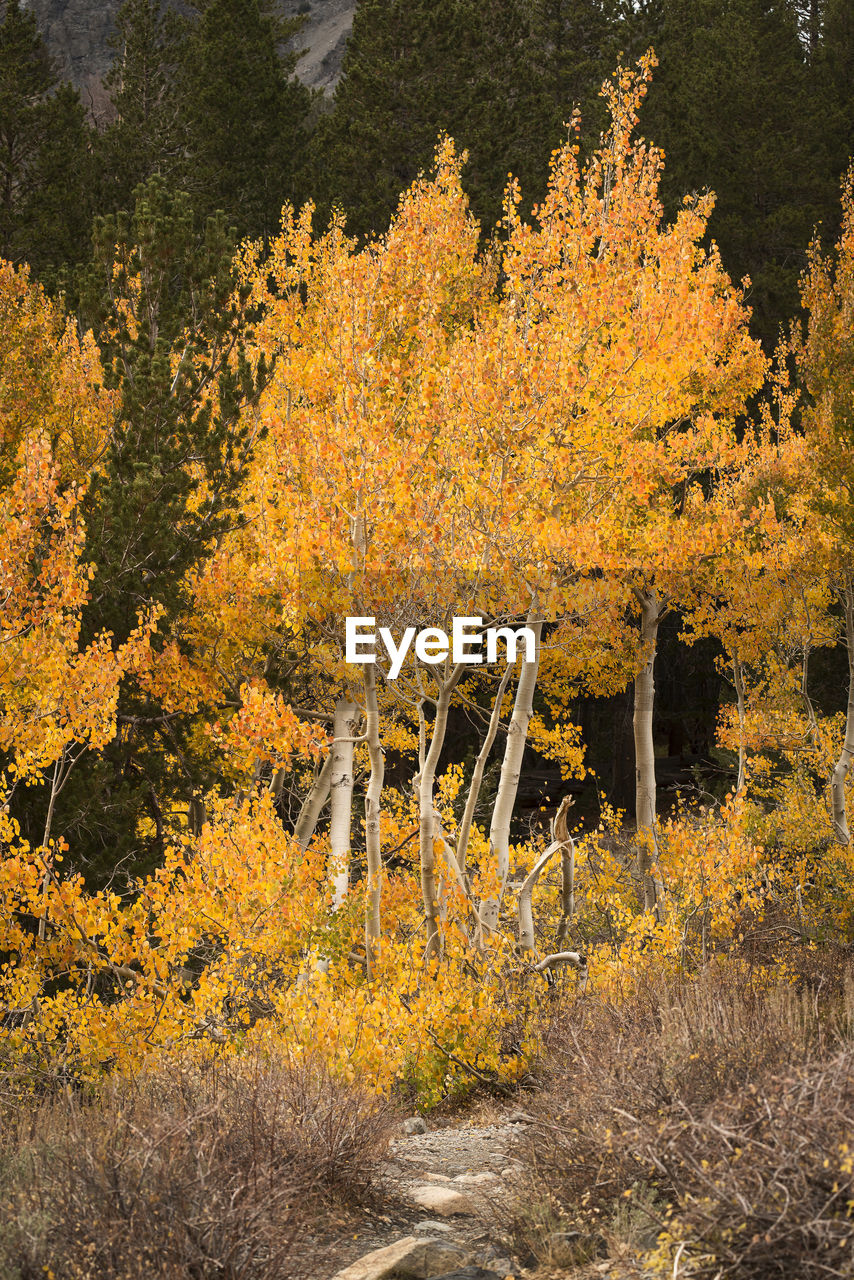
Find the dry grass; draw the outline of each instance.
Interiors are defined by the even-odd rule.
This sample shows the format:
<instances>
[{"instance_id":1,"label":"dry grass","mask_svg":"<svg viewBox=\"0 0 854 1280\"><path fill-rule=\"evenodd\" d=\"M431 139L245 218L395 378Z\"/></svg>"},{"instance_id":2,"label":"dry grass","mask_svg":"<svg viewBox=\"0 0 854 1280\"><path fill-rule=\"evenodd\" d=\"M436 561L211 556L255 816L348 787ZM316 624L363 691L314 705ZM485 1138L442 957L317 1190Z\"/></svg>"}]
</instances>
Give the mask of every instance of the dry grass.
<instances>
[{"instance_id":1,"label":"dry grass","mask_svg":"<svg viewBox=\"0 0 854 1280\"><path fill-rule=\"evenodd\" d=\"M355 1089L334 1083L321 1069L255 1062L206 1067L175 1066L135 1086L113 1081L97 1101L85 1103L70 1095L10 1115L0 1153L0 1277L4 1280L40 1280L50 1273L58 1280L271 1280L312 1274L310 1226L322 1225L325 1211L366 1201L374 1192L392 1121L385 1105Z\"/></svg>"},{"instance_id":2,"label":"dry grass","mask_svg":"<svg viewBox=\"0 0 854 1280\"><path fill-rule=\"evenodd\" d=\"M678 1275L758 1280L773 1276L854 1277L854 1183L844 1145L850 1141L854 1157L854 984L835 964L824 975L813 956L800 983L770 987L744 967L712 968L702 978L654 981L621 1008L584 999L554 1018L550 1033L550 1078L546 1091L530 1108L538 1118L525 1152L526 1189L519 1198L513 1230L516 1246L542 1265L569 1268L600 1258L648 1257L663 1230L673 1243L659 1273L670 1275L679 1250Z\"/></svg>"}]
</instances>

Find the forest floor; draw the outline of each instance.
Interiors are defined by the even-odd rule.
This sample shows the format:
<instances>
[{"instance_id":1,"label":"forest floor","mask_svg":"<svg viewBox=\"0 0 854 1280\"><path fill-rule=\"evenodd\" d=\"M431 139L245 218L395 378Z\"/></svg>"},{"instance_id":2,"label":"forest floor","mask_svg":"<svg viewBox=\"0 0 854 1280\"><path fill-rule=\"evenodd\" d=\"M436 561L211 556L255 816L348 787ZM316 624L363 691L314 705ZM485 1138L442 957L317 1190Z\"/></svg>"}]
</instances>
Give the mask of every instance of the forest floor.
<instances>
[{"instance_id":1,"label":"forest floor","mask_svg":"<svg viewBox=\"0 0 854 1280\"><path fill-rule=\"evenodd\" d=\"M514 1154L527 1126L518 1109L494 1109L465 1120L434 1120L424 1134L405 1134L402 1128L392 1140L383 1173L383 1193L376 1206L361 1212L350 1221L339 1221L334 1231L306 1242L308 1250L323 1263L310 1273L319 1280L332 1280L359 1260L406 1237L443 1242L435 1256L447 1255L447 1273L453 1273L465 1266L465 1273L483 1280L522 1276L522 1271L501 1238L501 1205L521 1167ZM429 1269L426 1274L442 1274Z\"/></svg>"}]
</instances>

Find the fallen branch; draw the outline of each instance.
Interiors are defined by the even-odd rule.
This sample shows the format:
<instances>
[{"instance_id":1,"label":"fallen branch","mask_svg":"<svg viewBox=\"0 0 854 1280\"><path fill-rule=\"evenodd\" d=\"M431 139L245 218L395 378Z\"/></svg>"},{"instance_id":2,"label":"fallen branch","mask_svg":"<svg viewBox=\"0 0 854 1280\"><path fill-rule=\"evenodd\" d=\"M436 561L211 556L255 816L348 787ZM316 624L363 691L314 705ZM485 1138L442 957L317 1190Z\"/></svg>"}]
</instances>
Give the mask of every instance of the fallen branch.
<instances>
[{"instance_id":1,"label":"fallen branch","mask_svg":"<svg viewBox=\"0 0 854 1280\"><path fill-rule=\"evenodd\" d=\"M589 974L587 958L583 953L571 951L564 951L551 954L545 957L533 966L536 972L544 973L551 977L551 970L560 966L569 965L577 969L580 975L580 990L582 994L586 989Z\"/></svg>"}]
</instances>

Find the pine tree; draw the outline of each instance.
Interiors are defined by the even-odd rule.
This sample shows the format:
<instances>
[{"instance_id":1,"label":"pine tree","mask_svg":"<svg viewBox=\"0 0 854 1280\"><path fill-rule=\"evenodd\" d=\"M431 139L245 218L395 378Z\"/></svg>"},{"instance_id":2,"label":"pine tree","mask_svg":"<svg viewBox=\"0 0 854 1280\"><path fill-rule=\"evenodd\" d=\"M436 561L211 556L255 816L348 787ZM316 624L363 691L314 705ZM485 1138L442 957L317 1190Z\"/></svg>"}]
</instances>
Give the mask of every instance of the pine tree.
<instances>
[{"instance_id":1,"label":"pine tree","mask_svg":"<svg viewBox=\"0 0 854 1280\"><path fill-rule=\"evenodd\" d=\"M221 214L198 233L187 195L171 193L163 179L156 176L136 192L134 212L95 219L94 257L80 284L82 324L93 327L101 347L107 383L120 392L119 407L107 450L94 475L82 506L87 535L82 560L96 566L82 620L82 643L107 630L117 647L137 625L138 613L161 607L160 637L189 607L186 590L187 571L201 567L221 534L235 523L236 495L253 445L244 419L247 406L256 403L266 377L263 361L252 363L247 352L247 291L237 286L233 270L235 244ZM79 762L59 801L55 818L91 883L103 883L127 856L129 873L140 871L139 849L150 864L161 854L165 811L187 802L204 779L194 750L185 740L192 718L168 714L156 699L128 679L121 687L118 705L119 736L99 755L90 752ZM34 803L20 819L35 833L40 816Z\"/></svg>"},{"instance_id":2,"label":"pine tree","mask_svg":"<svg viewBox=\"0 0 854 1280\"><path fill-rule=\"evenodd\" d=\"M621 14L618 0L539 0L535 13L536 30L542 47L544 101L543 108L543 146L555 146L560 136L562 124L568 120L576 106L581 112L582 135L589 146L595 146L606 123L606 110L600 92L602 84L613 71L625 46L626 27L620 22Z\"/></svg>"},{"instance_id":3,"label":"pine tree","mask_svg":"<svg viewBox=\"0 0 854 1280\"><path fill-rule=\"evenodd\" d=\"M313 95L292 75L299 55L284 48L302 24L300 20L285 22L278 17L272 0L199 0L185 30L180 69L181 110L186 129L189 158L187 183L197 212L204 217L222 209L228 222L242 235L269 237L278 229L283 203L300 199L294 181L301 164Z\"/></svg>"},{"instance_id":4,"label":"pine tree","mask_svg":"<svg viewBox=\"0 0 854 1280\"><path fill-rule=\"evenodd\" d=\"M811 103L807 50L801 38L798 12L787 0L662 0L657 29L649 29L660 62L643 113L641 130L667 152L667 170L663 189L669 214L675 211L686 192L713 189L717 204L710 225L710 236L718 242L727 269L736 280L749 274L755 330L769 348L776 343L780 325L798 311L797 284L813 229L826 203L826 179L821 163Z\"/></svg>"},{"instance_id":5,"label":"pine tree","mask_svg":"<svg viewBox=\"0 0 854 1280\"><path fill-rule=\"evenodd\" d=\"M18 0L5 0L0 25L0 254L16 264L26 261L45 284L55 284L65 264L83 261L87 252L87 232L91 211L90 133L78 94L69 85L59 85L57 75L33 16L22 11Z\"/></svg>"},{"instance_id":6,"label":"pine tree","mask_svg":"<svg viewBox=\"0 0 854 1280\"><path fill-rule=\"evenodd\" d=\"M132 630L139 601L154 601L171 608L178 585L189 567L228 524L236 486L245 460L245 431L240 422L241 408L257 394L257 384L245 350L246 299L235 283L232 264L236 246L221 215L208 221L204 234L198 233L188 196L170 191L164 179L156 176L136 191L134 212L95 219L94 258L82 288L82 316L98 335L109 384L121 391L121 409L102 474L95 476L87 500L88 557L98 566L85 619L91 633L108 628L119 642Z\"/></svg>"},{"instance_id":7,"label":"pine tree","mask_svg":"<svg viewBox=\"0 0 854 1280\"><path fill-rule=\"evenodd\" d=\"M188 157L185 133L182 125L176 77L180 53L181 30L173 12L162 8L160 0L126 0L117 14L114 41L116 60L104 80L116 115L99 139L98 154L100 177L99 206L104 213L130 208L135 188L157 173L180 188L184 180Z\"/></svg>"},{"instance_id":8,"label":"pine tree","mask_svg":"<svg viewBox=\"0 0 854 1280\"><path fill-rule=\"evenodd\" d=\"M469 154L465 180L474 211L489 231L500 215L508 170L518 176L529 199L542 193L546 172L543 143L543 117L553 126L555 111L543 108L547 90L538 56L538 37L531 5L523 0L507 0L500 5L485 5L468 0L364 0L358 7L331 113L321 119L313 139L313 188L318 194L324 216L336 202L346 211L350 228L361 233L384 230L404 188L431 163L440 132L448 132Z\"/></svg>"},{"instance_id":9,"label":"pine tree","mask_svg":"<svg viewBox=\"0 0 854 1280\"><path fill-rule=\"evenodd\" d=\"M839 187L854 151L854 35L854 3L850 0L829 0L819 8L818 40L812 61L812 80L814 111L817 127L816 131L822 142L828 176L832 184L832 202L825 211L824 222L825 239L829 243L835 241L839 226Z\"/></svg>"}]
</instances>

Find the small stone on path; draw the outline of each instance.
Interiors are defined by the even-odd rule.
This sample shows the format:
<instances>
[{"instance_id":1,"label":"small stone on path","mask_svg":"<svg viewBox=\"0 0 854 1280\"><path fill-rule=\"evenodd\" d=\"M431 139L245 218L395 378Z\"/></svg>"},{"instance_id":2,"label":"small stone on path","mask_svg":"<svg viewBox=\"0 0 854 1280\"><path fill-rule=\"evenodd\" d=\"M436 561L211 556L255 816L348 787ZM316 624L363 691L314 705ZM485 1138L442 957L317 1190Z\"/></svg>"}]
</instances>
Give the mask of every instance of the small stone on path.
<instances>
[{"instance_id":1,"label":"small stone on path","mask_svg":"<svg viewBox=\"0 0 854 1280\"><path fill-rule=\"evenodd\" d=\"M422 1135L427 1133L428 1127L424 1119L419 1116L415 1116L404 1119L403 1126L404 1133L408 1135Z\"/></svg>"},{"instance_id":2,"label":"small stone on path","mask_svg":"<svg viewBox=\"0 0 854 1280\"><path fill-rule=\"evenodd\" d=\"M535 1117L520 1109L512 1112L508 1117L508 1123L513 1124L523 1124L528 1125L537 1123Z\"/></svg>"},{"instance_id":3,"label":"small stone on path","mask_svg":"<svg viewBox=\"0 0 854 1280\"><path fill-rule=\"evenodd\" d=\"M434 1184L417 1185L409 1189L410 1198L422 1208L444 1217L460 1214L471 1215L475 1213L475 1207L469 1196L449 1186Z\"/></svg>"},{"instance_id":4,"label":"small stone on path","mask_svg":"<svg viewBox=\"0 0 854 1280\"><path fill-rule=\"evenodd\" d=\"M435 1280L509 1280L513 1280L512 1273L505 1273L497 1272L491 1269L485 1269L479 1266L467 1266L435 1278Z\"/></svg>"},{"instance_id":5,"label":"small stone on path","mask_svg":"<svg viewBox=\"0 0 854 1280\"><path fill-rule=\"evenodd\" d=\"M332 1280L387 1280L392 1276L397 1280L428 1280L432 1277L460 1274L459 1270L469 1255L465 1249L444 1240L404 1237L391 1245L373 1251L336 1274ZM449 1269L457 1268L456 1273Z\"/></svg>"}]
</instances>

